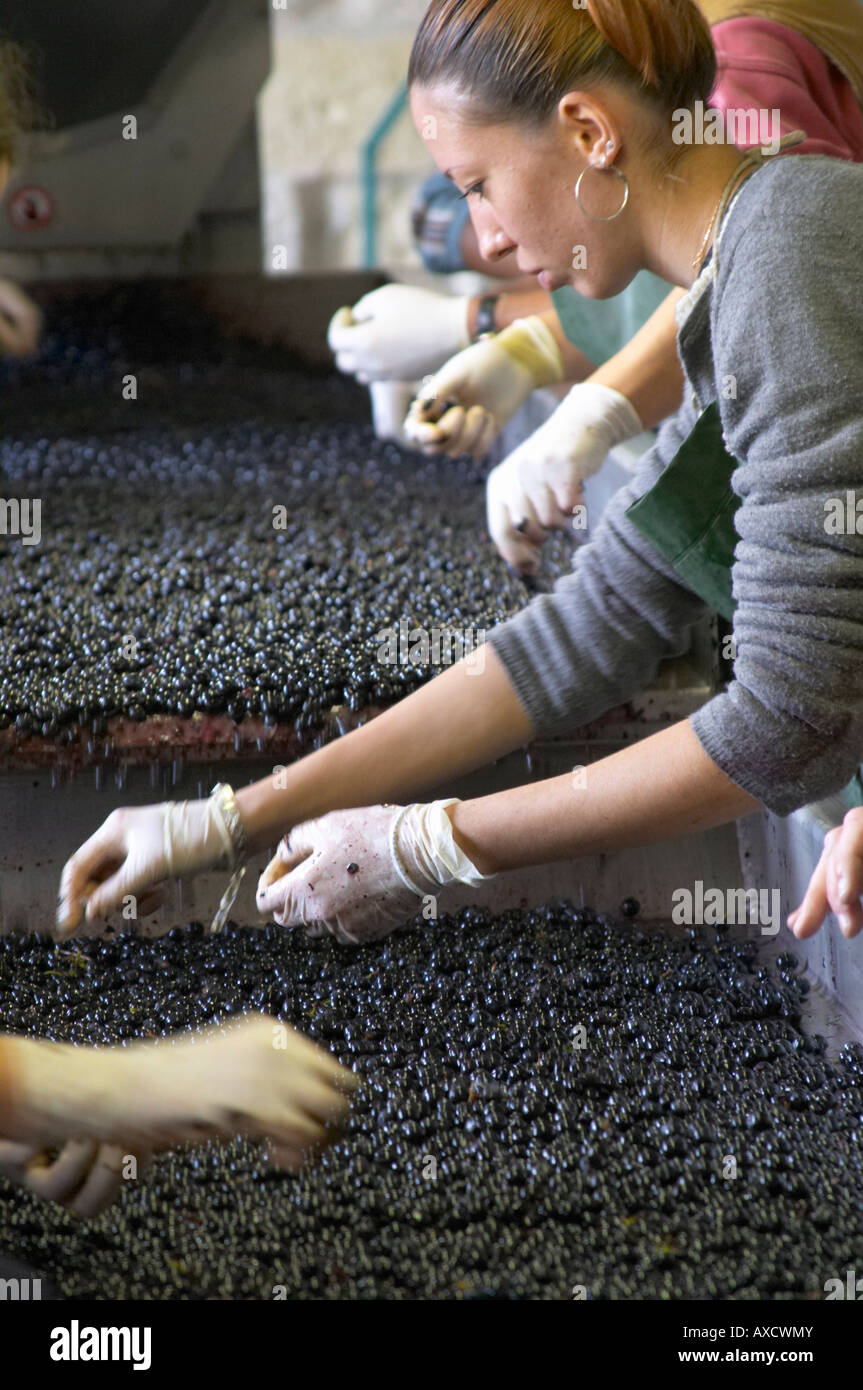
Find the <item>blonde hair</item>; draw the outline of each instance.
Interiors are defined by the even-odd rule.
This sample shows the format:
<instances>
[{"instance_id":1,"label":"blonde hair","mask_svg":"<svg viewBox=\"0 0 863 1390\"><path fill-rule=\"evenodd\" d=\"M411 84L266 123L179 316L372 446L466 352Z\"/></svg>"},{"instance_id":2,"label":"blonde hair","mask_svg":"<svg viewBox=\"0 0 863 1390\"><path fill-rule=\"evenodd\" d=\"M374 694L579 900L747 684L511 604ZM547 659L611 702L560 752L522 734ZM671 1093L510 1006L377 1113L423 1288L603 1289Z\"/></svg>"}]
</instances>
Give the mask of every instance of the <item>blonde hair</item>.
<instances>
[{"instance_id":1,"label":"blonde hair","mask_svg":"<svg viewBox=\"0 0 863 1390\"><path fill-rule=\"evenodd\" d=\"M27 50L19 44L0 38L0 161L14 164L18 153L20 135L45 123L33 86L33 59Z\"/></svg>"}]
</instances>

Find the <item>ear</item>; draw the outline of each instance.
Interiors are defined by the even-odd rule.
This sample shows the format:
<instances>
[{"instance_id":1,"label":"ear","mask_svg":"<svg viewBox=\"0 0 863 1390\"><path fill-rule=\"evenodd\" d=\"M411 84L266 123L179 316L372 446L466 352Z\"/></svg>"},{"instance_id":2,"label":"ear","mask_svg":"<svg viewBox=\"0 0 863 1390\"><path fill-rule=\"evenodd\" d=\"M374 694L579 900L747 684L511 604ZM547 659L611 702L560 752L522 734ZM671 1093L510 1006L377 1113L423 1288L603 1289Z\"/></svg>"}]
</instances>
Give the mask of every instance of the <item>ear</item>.
<instances>
[{"instance_id":1,"label":"ear","mask_svg":"<svg viewBox=\"0 0 863 1390\"><path fill-rule=\"evenodd\" d=\"M593 165L602 167L612 164L620 151L621 143L616 124L607 108L594 95L584 92L574 91L567 94L559 101L556 114L558 123L573 140L580 156Z\"/></svg>"}]
</instances>

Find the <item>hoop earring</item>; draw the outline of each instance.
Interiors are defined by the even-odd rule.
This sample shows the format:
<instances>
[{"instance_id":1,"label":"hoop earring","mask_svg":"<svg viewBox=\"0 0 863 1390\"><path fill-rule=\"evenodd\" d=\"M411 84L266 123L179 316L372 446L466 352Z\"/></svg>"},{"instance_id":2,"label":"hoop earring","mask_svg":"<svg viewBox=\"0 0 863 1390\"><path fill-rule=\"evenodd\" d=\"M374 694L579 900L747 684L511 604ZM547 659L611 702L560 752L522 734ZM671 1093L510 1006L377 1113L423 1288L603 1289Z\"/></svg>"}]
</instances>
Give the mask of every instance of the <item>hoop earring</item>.
<instances>
[{"instance_id":1,"label":"hoop earring","mask_svg":"<svg viewBox=\"0 0 863 1390\"><path fill-rule=\"evenodd\" d=\"M584 206L581 195L583 182L588 171L598 166L587 165L581 174L575 187L575 197L581 211L588 220L599 223L605 223L615 220L621 215L628 205L630 197L630 185L626 175L614 165L607 166L607 171L615 174L624 186L624 192L623 201L619 209L609 217L597 217L589 213Z\"/></svg>"}]
</instances>

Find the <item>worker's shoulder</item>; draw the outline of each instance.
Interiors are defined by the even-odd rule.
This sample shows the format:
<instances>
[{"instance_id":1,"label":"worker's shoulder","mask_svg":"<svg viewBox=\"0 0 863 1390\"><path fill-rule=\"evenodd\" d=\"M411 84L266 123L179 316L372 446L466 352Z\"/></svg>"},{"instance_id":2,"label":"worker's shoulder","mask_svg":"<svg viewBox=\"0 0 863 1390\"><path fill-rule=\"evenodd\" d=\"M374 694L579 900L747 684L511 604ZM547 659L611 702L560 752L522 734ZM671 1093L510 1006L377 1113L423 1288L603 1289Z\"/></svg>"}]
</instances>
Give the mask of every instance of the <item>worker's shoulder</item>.
<instances>
[{"instance_id":1,"label":"worker's shoulder","mask_svg":"<svg viewBox=\"0 0 863 1390\"><path fill-rule=\"evenodd\" d=\"M856 276L863 242L863 164L820 155L796 155L775 159L755 175L743 189L728 219L720 250L720 275L723 259L730 274L745 275L748 267L762 271L764 253L774 262L776 273L818 274L820 247L829 252L834 265L838 255L847 259Z\"/></svg>"}]
</instances>

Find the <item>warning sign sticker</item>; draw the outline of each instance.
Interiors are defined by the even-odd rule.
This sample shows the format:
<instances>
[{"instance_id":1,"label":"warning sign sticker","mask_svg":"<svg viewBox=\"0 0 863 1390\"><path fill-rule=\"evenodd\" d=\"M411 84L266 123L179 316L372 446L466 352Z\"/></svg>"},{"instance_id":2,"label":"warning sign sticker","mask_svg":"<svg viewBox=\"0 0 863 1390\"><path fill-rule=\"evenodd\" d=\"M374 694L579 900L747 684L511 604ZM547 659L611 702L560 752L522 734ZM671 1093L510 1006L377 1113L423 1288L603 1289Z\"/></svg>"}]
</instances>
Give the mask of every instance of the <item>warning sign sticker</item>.
<instances>
[{"instance_id":1,"label":"warning sign sticker","mask_svg":"<svg viewBox=\"0 0 863 1390\"><path fill-rule=\"evenodd\" d=\"M15 229L23 231L38 230L45 227L53 220L55 208L53 199L47 190L37 185L27 185L19 188L9 197L7 205L7 214L10 222Z\"/></svg>"}]
</instances>

